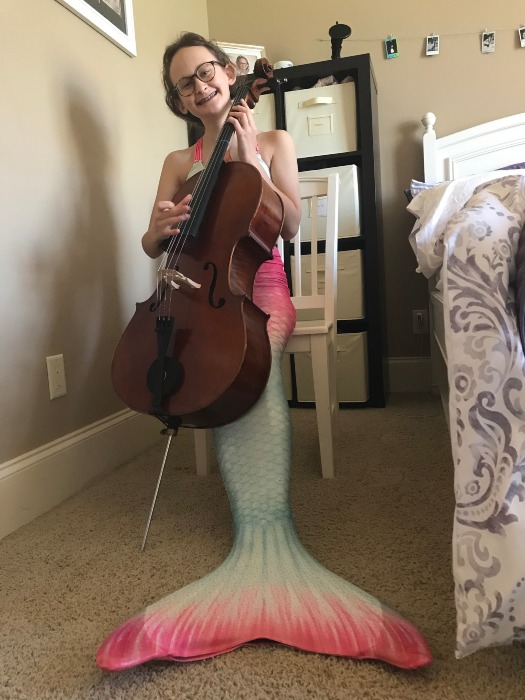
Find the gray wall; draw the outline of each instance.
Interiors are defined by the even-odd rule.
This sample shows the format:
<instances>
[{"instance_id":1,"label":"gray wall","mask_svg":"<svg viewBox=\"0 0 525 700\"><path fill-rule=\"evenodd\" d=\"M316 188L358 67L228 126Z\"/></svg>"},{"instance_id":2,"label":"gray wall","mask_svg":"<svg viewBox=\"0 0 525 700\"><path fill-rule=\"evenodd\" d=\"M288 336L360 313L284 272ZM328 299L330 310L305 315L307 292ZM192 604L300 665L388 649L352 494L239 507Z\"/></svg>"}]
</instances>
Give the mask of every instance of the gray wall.
<instances>
[{"instance_id":1,"label":"gray wall","mask_svg":"<svg viewBox=\"0 0 525 700\"><path fill-rule=\"evenodd\" d=\"M115 345L136 304L149 296L154 288L154 267L141 250L140 239L148 223L163 158L169 151L187 144L185 127L164 105L160 74L163 48L187 27L208 33L206 0L182 4L167 0L134 0L138 55L133 59L55 0L0 0L0 63L2 67L0 152L1 156L0 211L1 364L0 369L0 464L124 408L112 391L109 369ZM64 354L69 395L49 401L45 357L56 354Z\"/></svg>"},{"instance_id":2,"label":"gray wall","mask_svg":"<svg viewBox=\"0 0 525 700\"><path fill-rule=\"evenodd\" d=\"M414 219L405 211L406 204L402 191L413 177L422 177L423 171L420 144L422 129L419 119L427 111L434 111L438 118L436 129L441 136L483 122L525 110L522 84L525 73L525 50L519 47L516 30L525 20L523 0L460 2L448 0L432 3L414 3L409 0L352 0L331 0L318 6L299 0L267 0L257 13L251 5L239 0L229 0L227 13L222 0L208 0L208 13L211 36L220 41L264 46L270 62L288 59L298 64L331 59L331 48L328 30L337 21L352 28L351 38L343 43L342 57L370 52L378 84L379 119L385 240L388 340L390 358L421 355L421 337L412 335L411 309L424 308L427 302L426 282L415 270L415 259L407 241ZM496 53L480 54L480 33L486 28L496 31ZM441 35L441 54L427 58L424 53L425 37L433 33ZM385 59L383 40L391 34L398 38L399 58Z\"/></svg>"}]
</instances>

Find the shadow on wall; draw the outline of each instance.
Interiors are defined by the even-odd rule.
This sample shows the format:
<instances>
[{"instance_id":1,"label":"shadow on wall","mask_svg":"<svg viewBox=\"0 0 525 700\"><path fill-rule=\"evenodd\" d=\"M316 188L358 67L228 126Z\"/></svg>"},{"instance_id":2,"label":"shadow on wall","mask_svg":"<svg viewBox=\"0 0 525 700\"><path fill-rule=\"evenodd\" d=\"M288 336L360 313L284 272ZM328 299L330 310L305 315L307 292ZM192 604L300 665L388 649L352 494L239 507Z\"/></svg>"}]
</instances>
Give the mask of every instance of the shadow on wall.
<instances>
[{"instance_id":1,"label":"shadow on wall","mask_svg":"<svg viewBox=\"0 0 525 700\"><path fill-rule=\"evenodd\" d=\"M113 353L125 321L119 289L120 272L117 227L114 213L118 199L119 179L112 158L111 143L104 125L88 100L75 86L70 86L67 97L69 123L72 142L76 149L79 181L75 204L72 209L73 219L68 232L68 254L64 261L65 277L69 282L62 301L63 315L59 322L63 326L63 316L69 319L68 336L74 360L76 385L79 390L72 410L79 412L78 423L84 425L123 407L111 388L110 369Z\"/></svg>"},{"instance_id":2,"label":"shadow on wall","mask_svg":"<svg viewBox=\"0 0 525 700\"><path fill-rule=\"evenodd\" d=\"M119 278L116 222L112 200L118 185L111 158L110 142L100 115L93 106L93 98L82 93L76 85L67 85L65 93L63 142L65 155L59 153L65 171L60 175L61 193L55 198L54 211L57 227L54 231L48 221L45 227L52 232L50 239L36 241L35 255L39 302L46 319L39 342L45 355L64 354L68 396L49 402L45 364L37 394L42 401L32 403L34 414L28 422L27 450L57 439L123 408L113 391L110 378L111 359L124 322L118 283Z\"/></svg>"}]
</instances>

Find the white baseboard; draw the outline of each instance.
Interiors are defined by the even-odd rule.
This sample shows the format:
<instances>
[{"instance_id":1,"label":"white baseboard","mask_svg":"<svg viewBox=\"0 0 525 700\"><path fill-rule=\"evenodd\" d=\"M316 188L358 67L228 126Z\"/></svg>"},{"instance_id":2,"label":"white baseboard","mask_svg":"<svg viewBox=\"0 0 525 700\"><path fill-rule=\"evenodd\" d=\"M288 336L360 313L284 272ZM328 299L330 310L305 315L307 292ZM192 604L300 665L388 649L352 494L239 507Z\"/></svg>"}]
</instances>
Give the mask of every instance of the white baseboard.
<instances>
[{"instance_id":1,"label":"white baseboard","mask_svg":"<svg viewBox=\"0 0 525 700\"><path fill-rule=\"evenodd\" d=\"M0 539L49 510L74 494L95 478L124 463L152 445L159 439L160 423L150 417L126 409L0 465ZM408 357L388 359L391 392L431 392L431 363L428 357Z\"/></svg>"},{"instance_id":2,"label":"white baseboard","mask_svg":"<svg viewBox=\"0 0 525 700\"><path fill-rule=\"evenodd\" d=\"M400 357L398 358L388 358L390 393L413 392L430 392L432 389L432 380L431 357Z\"/></svg>"},{"instance_id":3,"label":"white baseboard","mask_svg":"<svg viewBox=\"0 0 525 700\"><path fill-rule=\"evenodd\" d=\"M126 462L155 443L159 438L161 423L149 417L126 409L0 465L0 539L49 510L77 492L95 478Z\"/></svg>"}]
</instances>

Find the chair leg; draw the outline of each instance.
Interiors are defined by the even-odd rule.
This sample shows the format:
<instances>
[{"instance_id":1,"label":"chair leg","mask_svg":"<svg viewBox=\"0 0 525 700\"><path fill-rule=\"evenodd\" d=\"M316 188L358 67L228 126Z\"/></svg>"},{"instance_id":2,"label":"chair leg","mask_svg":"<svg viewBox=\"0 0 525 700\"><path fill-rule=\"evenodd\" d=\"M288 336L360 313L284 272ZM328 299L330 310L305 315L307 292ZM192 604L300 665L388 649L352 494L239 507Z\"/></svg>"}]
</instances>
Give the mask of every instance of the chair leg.
<instances>
[{"instance_id":1,"label":"chair leg","mask_svg":"<svg viewBox=\"0 0 525 700\"><path fill-rule=\"evenodd\" d=\"M314 337L311 340L311 350L315 400L320 449L322 474L323 478L333 478L334 474L334 413L331 392L331 384L330 377L327 377L327 370L330 366L330 350L327 336Z\"/></svg>"},{"instance_id":2,"label":"chair leg","mask_svg":"<svg viewBox=\"0 0 525 700\"><path fill-rule=\"evenodd\" d=\"M196 458L196 468L198 476L205 477L210 474L211 450L211 445L212 435L210 430L206 429L196 429L194 432L195 452Z\"/></svg>"},{"instance_id":3,"label":"chair leg","mask_svg":"<svg viewBox=\"0 0 525 700\"><path fill-rule=\"evenodd\" d=\"M337 386L337 335L334 330L332 337L332 343L329 349L330 396L330 399L333 416L332 424L334 440L337 438L339 430L339 406Z\"/></svg>"}]
</instances>

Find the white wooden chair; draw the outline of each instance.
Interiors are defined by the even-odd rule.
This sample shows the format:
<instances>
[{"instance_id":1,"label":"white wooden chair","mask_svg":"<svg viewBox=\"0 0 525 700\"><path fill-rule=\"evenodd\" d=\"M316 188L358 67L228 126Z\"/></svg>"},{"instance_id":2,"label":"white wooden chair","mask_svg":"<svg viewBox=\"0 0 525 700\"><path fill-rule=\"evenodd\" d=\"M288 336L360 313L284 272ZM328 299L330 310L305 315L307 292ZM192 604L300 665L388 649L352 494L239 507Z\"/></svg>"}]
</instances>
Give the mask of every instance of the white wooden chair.
<instances>
[{"instance_id":1,"label":"white wooden chair","mask_svg":"<svg viewBox=\"0 0 525 700\"><path fill-rule=\"evenodd\" d=\"M322 476L328 479L334 477L334 447L337 431L338 408L336 380L337 376L337 325L336 314L337 292L337 256L339 175L335 173L321 177L309 177L306 172L300 175L300 191L303 209L302 225L294 241L294 254L291 258L292 278L292 300L296 308L298 319L295 329L286 349L287 354L308 353L311 358L320 450ZM319 234L319 215L321 211L326 214L324 265L321 256L316 253ZM311 246L311 255L301 255L301 244L306 221L304 217L308 217Z\"/></svg>"},{"instance_id":2,"label":"white wooden chair","mask_svg":"<svg viewBox=\"0 0 525 700\"><path fill-rule=\"evenodd\" d=\"M337 292L337 258L339 175L335 173L320 177L310 177L306 172L300 176L300 192L303 210L302 223L304 229L307 216L311 243L311 255L301 255L301 229L293 240L294 253L291 257L293 287L292 300L297 311L297 323L286 349L286 354L308 353L311 358L321 460L321 470L323 478L332 478L334 474L334 446L337 430L338 408L336 380L337 369L336 314ZM209 474L211 439L211 430L194 430L195 440L197 473L202 476ZM326 216L324 265L317 251L320 212ZM283 258L283 243L280 239L279 248Z\"/></svg>"}]
</instances>

